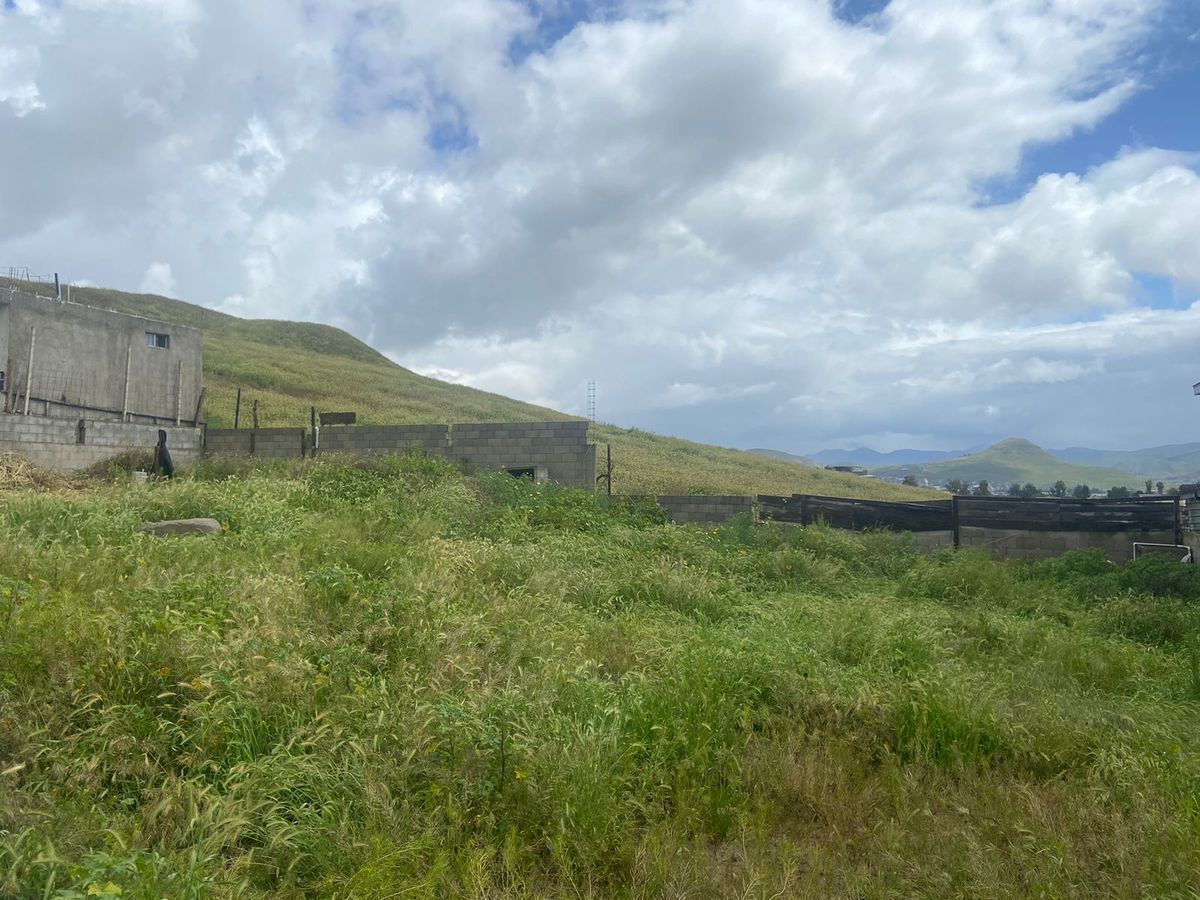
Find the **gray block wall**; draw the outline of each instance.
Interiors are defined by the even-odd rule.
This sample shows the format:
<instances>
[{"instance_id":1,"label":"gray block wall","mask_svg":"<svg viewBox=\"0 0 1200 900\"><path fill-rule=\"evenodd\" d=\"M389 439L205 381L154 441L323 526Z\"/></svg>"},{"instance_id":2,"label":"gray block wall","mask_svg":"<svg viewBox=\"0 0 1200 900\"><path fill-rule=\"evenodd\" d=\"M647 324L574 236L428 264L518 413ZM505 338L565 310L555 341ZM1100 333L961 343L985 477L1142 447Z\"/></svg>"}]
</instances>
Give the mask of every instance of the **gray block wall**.
<instances>
[{"instance_id":1,"label":"gray block wall","mask_svg":"<svg viewBox=\"0 0 1200 900\"><path fill-rule=\"evenodd\" d=\"M960 548L983 548L1001 558L1037 560L1053 558L1071 550L1099 548L1115 563L1123 564L1133 559L1133 542L1143 542L1175 544L1174 531L1148 532L1101 532L1017 530L962 527L960 531Z\"/></svg>"},{"instance_id":2,"label":"gray block wall","mask_svg":"<svg viewBox=\"0 0 1200 900\"><path fill-rule=\"evenodd\" d=\"M264 428L260 429L208 429L204 437L204 452L209 455L232 456L255 456L261 458L301 458L306 455L308 447L308 431L303 428Z\"/></svg>"},{"instance_id":3,"label":"gray block wall","mask_svg":"<svg viewBox=\"0 0 1200 900\"><path fill-rule=\"evenodd\" d=\"M79 427L80 420L6 414L0 414L0 451L16 453L37 466L65 473L76 471L130 450L152 451L157 442L158 426L89 419L83 419L82 434ZM190 465L200 458L202 447L202 432L198 427L162 427L168 434L168 446L176 466Z\"/></svg>"},{"instance_id":4,"label":"gray block wall","mask_svg":"<svg viewBox=\"0 0 1200 900\"><path fill-rule=\"evenodd\" d=\"M912 544L918 552L931 552L954 547L954 534L952 530L940 531L910 532Z\"/></svg>"},{"instance_id":5,"label":"gray block wall","mask_svg":"<svg viewBox=\"0 0 1200 900\"><path fill-rule=\"evenodd\" d=\"M719 524L727 522L738 515L754 512L754 498L749 496L725 495L682 495L678 496L660 496L655 499L666 510L672 521L678 524Z\"/></svg>"},{"instance_id":6,"label":"gray block wall","mask_svg":"<svg viewBox=\"0 0 1200 900\"><path fill-rule=\"evenodd\" d=\"M395 454L417 451L463 463L468 469L533 469L558 484L592 490L596 483L596 446L587 442L588 421L557 421L551 422L460 424L450 426L429 424L325 426L319 430L318 453ZM208 430L206 452L213 455L298 456L307 431L302 429Z\"/></svg>"},{"instance_id":7,"label":"gray block wall","mask_svg":"<svg viewBox=\"0 0 1200 900\"><path fill-rule=\"evenodd\" d=\"M471 468L484 469L545 468L549 479L560 484L591 490L595 488L596 468L596 446L587 442L588 421L553 421L549 422L511 423L456 424L451 429L449 458L466 463Z\"/></svg>"},{"instance_id":8,"label":"gray block wall","mask_svg":"<svg viewBox=\"0 0 1200 900\"><path fill-rule=\"evenodd\" d=\"M430 455L445 456L448 449L450 428L444 425L355 425L322 427L319 432L319 452L398 455L414 449Z\"/></svg>"}]
</instances>

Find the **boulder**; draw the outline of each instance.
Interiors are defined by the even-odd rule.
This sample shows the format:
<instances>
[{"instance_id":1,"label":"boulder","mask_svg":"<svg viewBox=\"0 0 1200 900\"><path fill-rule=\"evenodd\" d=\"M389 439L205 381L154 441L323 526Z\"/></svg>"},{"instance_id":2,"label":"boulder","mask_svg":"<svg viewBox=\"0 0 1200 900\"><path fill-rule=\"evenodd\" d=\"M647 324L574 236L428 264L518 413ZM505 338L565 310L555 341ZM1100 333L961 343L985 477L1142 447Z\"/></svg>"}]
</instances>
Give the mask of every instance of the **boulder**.
<instances>
[{"instance_id":1,"label":"boulder","mask_svg":"<svg viewBox=\"0 0 1200 900\"><path fill-rule=\"evenodd\" d=\"M200 534L210 535L222 533L222 526L217 520L210 518L194 518L192 519L170 520L161 522L145 523L141 526L141 531L157 536Z\"/></svg>"}]
</instances>

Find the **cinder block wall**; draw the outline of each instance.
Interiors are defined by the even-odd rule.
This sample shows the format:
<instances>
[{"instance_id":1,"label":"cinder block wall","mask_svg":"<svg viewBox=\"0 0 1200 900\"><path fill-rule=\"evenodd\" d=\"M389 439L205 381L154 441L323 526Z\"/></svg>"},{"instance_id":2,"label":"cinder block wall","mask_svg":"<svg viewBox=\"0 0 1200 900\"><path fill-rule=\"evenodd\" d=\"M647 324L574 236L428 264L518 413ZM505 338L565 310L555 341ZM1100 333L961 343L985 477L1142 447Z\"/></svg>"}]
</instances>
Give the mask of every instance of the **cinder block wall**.
<instances>
[{"instance_id":1,"label":"cinder block wall","mask_svg":"<svg viewBox=\"0 0 1200 900\"><path fill-rule=\"evenodd\" d=\"M300 458L306 455L308 447L308 431L303 428L265 428L261 429L208 429L204 439L204 452L209 455L242 456L251 455L262 458Z\"/></svg>"},{"instance_id":2,"label":"cinder block wall","mask_svg":"<svg viewBox=\"0 0 1200 900\"><path fill-rule=\"evenodd\" d=\"M725 495L682 495L680 496L660 496L655 499L666 510L672 521L678 524L718 524L726 522L741 514L754 512L753 498L749 496Z\"/></svg>"},{"instance_id":3,"label":"cinder block wall","mask_svg":"<svg viewBox=\"0 0 1200 900\"><path fill-rule=\"evenodd\" d=\"M411 450L418 450L430 455L445 456L448 448L450 430L448 426L428 424L406 425L378 425L326 426L321 428L319 434L319 451L327 453L381 454L402 454Z\"/></svg>"},{"instance_id":4,"label":"cinder block wall","mask_svg":"<svg viewBox=\"0 0 1200 900\"><path fill-rule=\"evenodd\" d=\"M975 527L961 527L960 532L960 548L984 548L1000 558L1038 560L1056 557L1071 550L1096 548L1101 550L1115 563L1122 564L1133 559L1133 542L1142 542L1175 544L1174 531L1150 532L1097 532L988 529Z\"/></svg>"},{"instance_id":5,"label":"cinder block wall","mask_svg":"<svg viewBox=\"0 0 1200 900\"><path fill-rule=\"evenodd\" d=\"M942 531L910 532L912 544L919 552L931 552L954 547L954 531Z\"/></svg>"},{"instance_id":6,"label":"cinder block wall","mask_svg":"<svg viewBox=\"0 0 1200 900\"><path fill-rule=\"evenodd\" d=\"M594 490L596 471L596 446L587 443L588 421L558 421L552 422L437 425L376 425L326 426L320 429L318 453L399 454L414 450L460 462L476 469L500 469L531 468L544 471L549 479L567 486ZM206 452L213 455L297 456L306 431L302 429L208 430Z\"/></svg>"},{"instance_id":7,"label":"cinder block wall","mask_svg":"<svg viewBox=\"0 0 1200 900\"><path fill-rule=\"evenodd\" d=\"M596 446L587 442L588 421L554 421L554 422L454 424L451 433L450 458L480 469L546 468L549 479L560 484L591 490L595 487L596 469Z\"/></svg>"},{"instance_id":8,"label":"cinder block wall","mask_svg":"<svg viewBox=\"0 0 1200 900\"><path fill-rule=\"evenodd\" d=\"M159 426L123 423L104 420L83 419L82 434L77 419L70 419L0 414L0 450L20 454L36 466L66 473L76 471L130 450L153 450L158 438ZM176 466L192 464L200 458L202 447L202 429L187 427L161 427L168 435L168 446Z\"/></svg>"}]
</instances>

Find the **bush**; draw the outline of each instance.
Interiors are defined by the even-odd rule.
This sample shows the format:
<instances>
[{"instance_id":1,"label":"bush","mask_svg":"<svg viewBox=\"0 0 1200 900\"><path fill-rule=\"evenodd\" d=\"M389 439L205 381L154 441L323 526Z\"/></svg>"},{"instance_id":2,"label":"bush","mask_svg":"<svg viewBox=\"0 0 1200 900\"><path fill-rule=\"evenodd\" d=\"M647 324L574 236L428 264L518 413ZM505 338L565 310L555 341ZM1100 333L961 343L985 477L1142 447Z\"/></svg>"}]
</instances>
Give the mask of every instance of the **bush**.
<instances>
[{"instance_id":1,"label":"bush","mask_svg":"<svg viewBox=\"0 0 1200 900\"><path fill-rule=\"evenodd\" d=\"M983 552L963 551L944 551L920 561L900 579L898 593L902 597L932 600L956 606L965 606L979 604L1007 606L1014 598L1017 584L1008 569Z\"/></svg>"},{"instance_id":2,"label":"bush","mask_svg":"<svg viewBox=\"0 0 1200 900\"><path fill-rule=\"evenodd\" d=\"M1196 608L1187 602L1174 599L1144 597L1126 595L1109 601L1096 610L1097 622L1103 632L1123 637L1146 644L1165 646L1179 646L1187 643L1196 632L1200 613Z\"/></svg>"},{"instance_id":3,"label":"bush","mask_svg":"<svg viewBox=\"0 0 1200 900\"><path fill-rule=\"evenodd\" d=\"M1134 591L1156 597L1175 597L1190 600L1200 599L1200 567L1183 564L1175 560L1159 555L1149 555L1130 562L1120 570L1117 579L1121 586Z\"/></svg>"}]
</instances>

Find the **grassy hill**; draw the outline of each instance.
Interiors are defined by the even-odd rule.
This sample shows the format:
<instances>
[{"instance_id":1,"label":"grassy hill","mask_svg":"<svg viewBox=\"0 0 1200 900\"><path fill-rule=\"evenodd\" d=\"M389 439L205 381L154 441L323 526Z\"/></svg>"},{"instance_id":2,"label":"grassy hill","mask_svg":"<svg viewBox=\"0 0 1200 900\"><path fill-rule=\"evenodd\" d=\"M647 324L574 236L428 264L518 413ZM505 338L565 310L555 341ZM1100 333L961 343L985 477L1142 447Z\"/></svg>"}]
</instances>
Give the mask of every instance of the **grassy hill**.
<instances>
[{"instance_id":1,"label":"grassy hill","mask_svg":"<svg viewBox=\"0 0 1200 900\"><path fill-rule=\"evenodd\" d=\"M812 460L803 456L783 451L765 448L752 448L746 451L746 452L782 461L814 467L820 467Z\"/></svg>"},{"instance_id":2,"label":"grassy hill","mask_svg":"<svg viewBox=\"0 0 1200 900\"><path fill-rule=\"evenodd\" d=\"M201 328L205 337L204 364L207 421L214 427L232 426L237 388L243 388L243 416L248 415L249 403L258 399L260 426L307 426L310 408L357 411L361 423L436 423L545 420L571 418L562 413L495 394L418 375L398 365L346 332L326 325L238 318L174 299L102 289L73 289L72 301ZM873 499L918 499L931 493L770 459L753 454L600 423L591 430L591 440L613 445L615 493L791 494L806 493Z\"/></svg>"},{"instance_id":3,"label":"grassy hill","mask_svg":"<svg viewBox=\"0 0 1200 900\"><path fill-rule=\"evenodd\" d=\"M993 484L1009 482L1032 483L1042 488L1048 488L1059 479L1070 485L1086 484L1094 488L1106 489L1113 486L1137 487L1137 480L1130 474L1116 469L1072 464L1058 458L1029 441L1018 438L1008 438L976 454L932 463L889 466L871 470L875 475L911 475L937 482L953 479L968 481L986 480Z\"/></svg>"},{"instance_id":4,"label":"grassy hill","mask_svg":"<svg viewBox=\"0 0 1200 900\"><path fill-rule=\"evenodd\" d=\"M1148 478L1172 483L1193 482L1200 481L1200 443L1166 445L1136 450L1094 450L1082 448L1069 448L1055 453L1063 458L1073 462L1119 469L1143 480Z\"/></svg>"}]
</instances>

